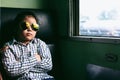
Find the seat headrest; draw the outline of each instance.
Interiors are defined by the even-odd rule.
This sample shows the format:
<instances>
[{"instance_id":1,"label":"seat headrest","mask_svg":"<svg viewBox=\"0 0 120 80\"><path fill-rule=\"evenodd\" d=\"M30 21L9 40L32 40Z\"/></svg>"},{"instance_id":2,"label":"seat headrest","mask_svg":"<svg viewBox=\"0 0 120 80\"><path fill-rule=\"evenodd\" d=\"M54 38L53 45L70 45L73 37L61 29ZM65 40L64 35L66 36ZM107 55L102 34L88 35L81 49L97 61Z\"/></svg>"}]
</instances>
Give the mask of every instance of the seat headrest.
<instances>
[{"instance_id":1,"label":"seat headrest","mask_svg":"<svg viewBox=\"0 0 120 80\"><path fill-rule=\"evenodd\" d=\"M17 14L22 11L30 11L34 12L38 19L40 24L40 28L39 32L38 32L36 37L40 38L41 39L47 43L52 43L54 38L54 34L52 21L52 17L50 12L37 9L28 9L14 8L6 8L2 7L1 9L0 22L0 44L4 44L3 43L10 40L11 39L12 31L12 25L13 25L12 23Z\"/></svg>"}]
</instances>

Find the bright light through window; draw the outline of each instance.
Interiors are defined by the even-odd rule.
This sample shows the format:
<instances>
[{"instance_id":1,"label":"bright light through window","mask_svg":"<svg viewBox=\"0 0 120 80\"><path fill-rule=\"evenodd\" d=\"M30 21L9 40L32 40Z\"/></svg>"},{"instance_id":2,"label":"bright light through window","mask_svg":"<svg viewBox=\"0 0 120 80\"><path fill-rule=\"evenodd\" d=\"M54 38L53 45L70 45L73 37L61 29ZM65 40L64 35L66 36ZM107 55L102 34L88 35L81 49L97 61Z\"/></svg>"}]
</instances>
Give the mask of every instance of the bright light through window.
<instances>
[{"instance_id":1,"label":"bright light through window","mask_svg":"<svg viewBox=\"0 0 120 80\"><path fill-rule=\"evenodd\" d=\"M84 35L97 36L105 36L112 37L110 36L116 37L120 37L120 1L118 0L79 0L79 24L80 22L79 27L79 35L83 35L84 37Z\"/></svg>"}]
</instances>

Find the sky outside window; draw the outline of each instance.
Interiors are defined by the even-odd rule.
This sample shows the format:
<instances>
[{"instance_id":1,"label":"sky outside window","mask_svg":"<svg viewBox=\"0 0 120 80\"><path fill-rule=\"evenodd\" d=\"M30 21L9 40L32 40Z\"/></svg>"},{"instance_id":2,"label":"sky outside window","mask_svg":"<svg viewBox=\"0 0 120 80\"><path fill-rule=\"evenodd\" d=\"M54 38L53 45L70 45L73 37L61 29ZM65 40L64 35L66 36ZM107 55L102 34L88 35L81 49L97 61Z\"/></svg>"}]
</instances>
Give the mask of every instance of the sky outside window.
<instances>
[{"instance_id":1,"label":"sky outside window","mask_svg":"<svg viewBox=\"0 0 120 80\"><path fill-rule=\"evenodd\" d=\"M85 35L100 36L114 36L119 37L120 35L120 4L119 0L79 0L79 24L80 22L79 27L79 34L81 35Z\"/></svg>"}]
</instances>

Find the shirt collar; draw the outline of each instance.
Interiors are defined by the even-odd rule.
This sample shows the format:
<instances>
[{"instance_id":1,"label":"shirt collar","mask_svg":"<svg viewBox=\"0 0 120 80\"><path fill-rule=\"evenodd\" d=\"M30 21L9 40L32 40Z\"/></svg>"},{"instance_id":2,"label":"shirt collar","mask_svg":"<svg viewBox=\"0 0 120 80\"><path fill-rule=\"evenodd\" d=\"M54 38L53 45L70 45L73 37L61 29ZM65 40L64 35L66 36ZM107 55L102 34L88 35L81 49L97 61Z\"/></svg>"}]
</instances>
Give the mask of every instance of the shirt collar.
<instances>
[{"instance_id":1,"label":"shirt collar","mask_svg":"<svg viewBox=\"0 0 120 80\"><path fill-rule=\"evenodd\" d=\"M22 42L17 41L15 38L12 40L12 44L20 44ZM34 39L29 42L31 43L35 43L35 37Z\"/></svg>"}]
</instances>

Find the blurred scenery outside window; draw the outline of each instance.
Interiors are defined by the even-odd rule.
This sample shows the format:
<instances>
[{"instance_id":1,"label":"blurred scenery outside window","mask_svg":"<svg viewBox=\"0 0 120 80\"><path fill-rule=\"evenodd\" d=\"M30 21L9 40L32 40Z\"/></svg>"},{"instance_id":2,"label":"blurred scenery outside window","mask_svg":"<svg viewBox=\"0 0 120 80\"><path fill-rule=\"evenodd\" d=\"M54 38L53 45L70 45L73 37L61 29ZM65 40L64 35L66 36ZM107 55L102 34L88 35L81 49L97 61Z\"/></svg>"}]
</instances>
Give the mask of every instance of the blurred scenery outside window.
<instances>
[{"instance_id":1,"label":"blurred scenery outside window","mask_svg":"<svg viewBox=\"0 0 120 80\"><path fill-rule=\"evenodd\" d=\"M106 37L104 36L109 37L120 37L120 4L119 0L79 0L79 35L88 36L95 36L100 37L98 36Z\"/></svg>"}]
</instances>

